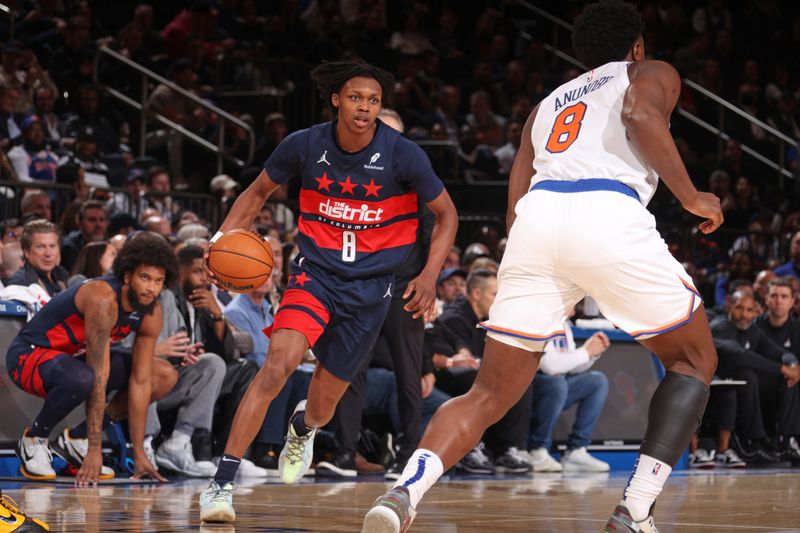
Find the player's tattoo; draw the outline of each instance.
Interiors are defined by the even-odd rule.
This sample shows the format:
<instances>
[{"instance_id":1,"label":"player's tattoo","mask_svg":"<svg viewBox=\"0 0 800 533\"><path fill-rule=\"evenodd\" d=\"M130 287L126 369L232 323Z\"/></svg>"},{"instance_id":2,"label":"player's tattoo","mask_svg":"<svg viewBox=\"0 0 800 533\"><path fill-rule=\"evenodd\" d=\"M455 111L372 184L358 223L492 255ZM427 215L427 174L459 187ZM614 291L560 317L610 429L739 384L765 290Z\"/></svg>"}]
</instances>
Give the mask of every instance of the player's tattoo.
<instances>
[{"instance_id":1,"label":"player's tattoo","mask_svg":"<svg viewBox=\"0 0 800 533\"><path fill-rule=\"evenodd\" d=\"M115 303L102 298L92 302L93 306L86 314L86 361L95 374L95 380L89 397L86 403L86 412L87 434L90 446L100 446L102 437L102 423L106 397L106 387L109 371L109 356L110 334L117 317L117 308Z\"/></svg>"}]
</instances>

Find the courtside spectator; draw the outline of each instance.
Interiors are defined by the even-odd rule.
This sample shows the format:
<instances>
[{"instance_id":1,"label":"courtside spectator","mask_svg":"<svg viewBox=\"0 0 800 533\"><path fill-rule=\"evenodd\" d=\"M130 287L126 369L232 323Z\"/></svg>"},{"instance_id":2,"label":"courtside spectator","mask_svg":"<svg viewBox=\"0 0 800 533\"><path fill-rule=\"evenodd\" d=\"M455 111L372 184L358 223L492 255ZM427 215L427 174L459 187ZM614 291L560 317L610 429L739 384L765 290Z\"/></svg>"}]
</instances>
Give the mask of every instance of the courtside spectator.
<instances>
[{"instance_id":1,"label":"courtside spectator","mask_svg":"<svg viewBox=\"0 0 800 533\"><path fill-rule=\"evenodd\" d=\"M25 260L23 267L6 281L6 286L17 285L28 286L34 284L38 284L52 297L67 287L68 271L59 265L61 258L58 227L50 221L36 219L25 224L20 241L21 246Z\"/></svg>"}]
</instances>

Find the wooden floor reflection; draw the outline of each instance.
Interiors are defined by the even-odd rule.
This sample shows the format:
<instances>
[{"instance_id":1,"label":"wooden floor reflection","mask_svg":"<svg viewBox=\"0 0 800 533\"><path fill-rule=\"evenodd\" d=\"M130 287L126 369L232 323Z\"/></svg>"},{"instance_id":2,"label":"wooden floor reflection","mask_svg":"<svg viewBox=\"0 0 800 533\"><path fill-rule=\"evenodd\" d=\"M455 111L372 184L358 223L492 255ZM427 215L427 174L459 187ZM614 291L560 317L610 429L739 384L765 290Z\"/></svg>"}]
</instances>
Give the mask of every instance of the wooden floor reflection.
<instances>
[{"instance_id":1,"label":"wooden floor reflection","mask_svg":"<svg viewBox=\"0 0 800 533\"><path fill-rule=\"evenodd\" d=\"M234 500L238 517L235 527L201 526L198 520L197 496L208 484L204 480L175 482L165 485L127 485L105 486L95 489L77 489L67 486L3 483L3 492L13 497L30 514L47 519L53 531L101 533L114 532L350 532L359 531L364 512L387 485L380 481L336 483L305 482L293 487L272 483L246 484L237 489ZM623 475L539 475L532 477L489 479L453 478L439 484L428 494L411 529L412 533L559 532L600 532L610 511L619 499L627 477ZM778 472L708 473L686 473L673 476L659 501L655 516L660 532L800 532L800 470Z\"/></svg>"}]
</instances>

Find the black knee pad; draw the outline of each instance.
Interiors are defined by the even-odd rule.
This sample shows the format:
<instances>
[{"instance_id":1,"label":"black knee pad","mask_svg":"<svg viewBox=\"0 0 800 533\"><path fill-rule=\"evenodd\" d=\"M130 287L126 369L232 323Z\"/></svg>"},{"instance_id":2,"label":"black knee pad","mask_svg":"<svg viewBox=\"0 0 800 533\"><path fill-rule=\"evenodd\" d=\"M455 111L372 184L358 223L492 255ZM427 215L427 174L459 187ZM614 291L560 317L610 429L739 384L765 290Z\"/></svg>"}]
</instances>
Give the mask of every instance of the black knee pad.
<instances>
[{"instance_id":1,"label":"black knee pad","mask_svg":"<svg viewBox=\"0 0 800 533\"><path fill-rule=\"evenodd\" d=\"M709 386L698 379L673 372L668 372L656 390L650 403L647 429L640 453L653 457L674 467L700 423L708 400Z\"/></svg>"}]
</instances>

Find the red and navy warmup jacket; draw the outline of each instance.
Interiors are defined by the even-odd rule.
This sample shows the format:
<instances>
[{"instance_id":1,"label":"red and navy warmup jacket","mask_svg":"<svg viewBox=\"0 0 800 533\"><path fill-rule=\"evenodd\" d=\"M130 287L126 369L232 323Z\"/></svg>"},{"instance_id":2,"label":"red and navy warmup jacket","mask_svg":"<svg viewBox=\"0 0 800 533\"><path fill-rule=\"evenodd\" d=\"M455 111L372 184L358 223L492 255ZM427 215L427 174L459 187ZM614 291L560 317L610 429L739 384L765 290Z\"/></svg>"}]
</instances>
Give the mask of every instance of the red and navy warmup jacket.
<instances>
[{"instance_id":1,"label":"red and navy warmup jacket","mask_svg":"<svg viewBox=\"0 0 800 533\"><path fill-rule=\"evenodd\" d=\"M57 294L24 326L14 341L14 345L28 345L32 347L43 348L71 355L80 355L85 352L86 342L85 321L84 316L75 306L75 296L82 283ZM96 282L100 280L109 284L116 294L118 311L117 319L111 333L111 344L119 342L129 334L138 330L141 324L142 314L138 312L126 313L123 309L121 298L122 282L113 277L101 277L92 281Z\"/></svg>"},{"instance_id":2,"label":"red and navy warmup jacket","mask_svg":"<svg viewBox=\"0 0 800 533\"><path fill-rule=\"evenodd\" d=\"M369 145L354 154L344 151L335 140L336 120L295 132L282 141L264 165L271 180L281 185L297 174L301 177L299 236L300 254L309 261L346 279L369 277L391 273L403 262L412 247L417 235L418 219L418 197L426 203L438 197L444 187L432 168L427 155L415 144L379 121L373 138Z\"/></svg>"}]
</instances>

